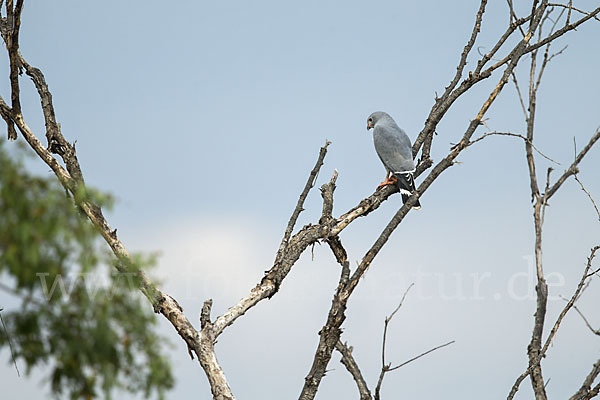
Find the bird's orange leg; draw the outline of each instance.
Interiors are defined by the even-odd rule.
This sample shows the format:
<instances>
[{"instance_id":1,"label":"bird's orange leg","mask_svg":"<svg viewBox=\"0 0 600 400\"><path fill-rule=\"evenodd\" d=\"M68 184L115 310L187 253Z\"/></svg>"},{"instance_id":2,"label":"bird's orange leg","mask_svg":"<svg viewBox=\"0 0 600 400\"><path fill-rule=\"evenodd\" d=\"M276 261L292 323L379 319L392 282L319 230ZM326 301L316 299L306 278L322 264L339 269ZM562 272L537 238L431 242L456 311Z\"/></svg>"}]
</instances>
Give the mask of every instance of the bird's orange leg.
<instances>
[{"instance_id":1,"label":"bird's orange leg","mask_svg":"<svg viewBox=\"0 0 600 400\"><path fill-rule=\"evenodd\" d=\"M397 178L393 176L390 177L390 172L387 172L385 180L377 187L377 189L381 188L383 186L391 184L395 184L397 182Z\"/></svg>"}]
</instances>

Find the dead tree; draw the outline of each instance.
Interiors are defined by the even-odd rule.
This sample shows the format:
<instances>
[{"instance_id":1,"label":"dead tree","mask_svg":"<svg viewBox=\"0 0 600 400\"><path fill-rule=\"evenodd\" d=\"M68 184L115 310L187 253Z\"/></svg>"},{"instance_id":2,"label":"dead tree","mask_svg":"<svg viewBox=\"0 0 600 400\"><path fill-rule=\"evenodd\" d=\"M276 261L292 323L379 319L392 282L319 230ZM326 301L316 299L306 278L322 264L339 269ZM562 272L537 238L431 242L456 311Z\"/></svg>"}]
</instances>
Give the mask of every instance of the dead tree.
<instances>
[{"instance_id":1,"label":"dead tree","mask_svg":"<svg viewBox=\"0 0 600 400\"><path fill-rule=\"evenodd\" d=\"M196 330L175 299L155 286L142 271L138 271L139 289L146 296L156 312L164 316L187 345L191 356L195 354L208 379L214 400L235 399L216 355L215 344L222 332L250 309L276 295L283 281L304 251L317 242L327 243L341 267L339 280L325 324L319 333L320 339L299 399L307 400L315 397L335 348L343 355L344 363L357 382L361 398L366 399L372 397L348 348L340 339L348 301L365 273L394 231L411 210L418 197L423 196L440 175L454 165L458 156L487 135L472 139L483 124L488 111L514 75L517 66L530 54L534 71L538 52L545 46L544 65L549 61L548 50L552 42L590 20L598 20L599 8L585 12L574 7L571 1L566 4L552 4L545 0L532 0L530 12L519 17L508 0L507 26L489 52L480 55L472 70L466 72L467 58L472 56L483 23L487 0L481 0L470 36L460 55L454 75L440 96L435 96L435 101L413 146L413 155L419 159L415 176L425 175L414 194L393 216L356 268L352 269L339 236L353 221L374 211L398 189L390 186L382 187L340 216L333 216L333 205L337 174L321 186L322 212L318 221L295 230L297 220L325 158L329 143L323 146L286 228L273 264L258 284L242 299L216 318L211 317L212 300L206 300L200 312L200 328ZM8 101L0 97L0 112L7 125L9 139L15 139L18 133L51 169L77 205L98 230L118 260L116 269L129 272L133 263L128 251L91 197L85 195L85 182L74 145L64 137L57 119L48 84L42 71L28 63L19 46L23 0L0 0L0 9L5 4L5 12L0 21L1 33L9 55L11 96ZM578 154L571 167L552 184L549 178L543 194L539 189L535 172L533 136L536 84L530 83L527 117L527 135L523 136L530 172L536 231L536 264L538 272L538 303L533 333L529 349L530 367L521 379L530 374L537 399L545 399L540 361L547 349L548 339L542 347L541 340L547 294L541 260L541 229L546 203L567 179L576 174L578 165L600 136L598 132ZM459 142L438 162L431 159L430 154L437 127L458 99L483 82L494 80L492 91L472 114ZM45 146L30 128L21 111L20 98L20 81L23 71L31 79L38 92L45 121ZM566 10L564 18L557 18L552 29L543 29L552 7ZM599 392L597 386L581 396L576 398L591 398ZM598 375L596 365L584 387Z\"/></svg>"}]
</instances>

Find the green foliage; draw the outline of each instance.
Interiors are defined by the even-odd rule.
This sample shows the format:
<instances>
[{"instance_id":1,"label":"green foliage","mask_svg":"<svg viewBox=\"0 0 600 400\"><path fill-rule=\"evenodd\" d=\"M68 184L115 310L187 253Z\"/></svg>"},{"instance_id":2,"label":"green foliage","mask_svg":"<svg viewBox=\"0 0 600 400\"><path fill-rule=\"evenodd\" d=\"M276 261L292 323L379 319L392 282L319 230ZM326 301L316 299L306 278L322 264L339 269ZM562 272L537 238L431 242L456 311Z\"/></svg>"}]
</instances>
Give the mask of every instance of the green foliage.
<instances>
[{"instance_id":1,"label":"green foliage","mask_svg":"<svg viewBox=\"0 0 600 400\"><path fill-rule=\"evenodd\" d=\"M111 266L115 261L93 227L76 207L56 180L36 177L25 172L23 163L8 156L0 140L0 281L4 290L10 285L12 293L22 299L20 307L12 310L4 310L3 314L18 363L25 363L27 373L35 366L48 368L52 394L56 397L95 398L101 394L108 399L115 388L143 394L146 398L152 395L162 398L166 390L174 385L169 362L161 352L164 340L156 334L156 319L148 302L137 290L134 273L118 274ZM96 202L110 198L88 190L76 195L93 197ZM147 258L136 257L136 268L150 264ZM8 346L7 336L0 330L0 346Z\"/></svg>"}]
</instances>

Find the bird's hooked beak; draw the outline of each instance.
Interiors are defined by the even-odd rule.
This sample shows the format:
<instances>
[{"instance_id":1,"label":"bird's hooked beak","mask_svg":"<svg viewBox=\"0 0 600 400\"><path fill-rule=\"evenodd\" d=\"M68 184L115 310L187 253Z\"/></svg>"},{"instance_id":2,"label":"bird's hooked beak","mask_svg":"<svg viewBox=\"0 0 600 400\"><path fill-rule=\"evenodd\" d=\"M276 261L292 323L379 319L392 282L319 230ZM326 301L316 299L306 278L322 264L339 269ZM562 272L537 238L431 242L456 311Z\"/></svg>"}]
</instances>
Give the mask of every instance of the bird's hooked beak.
<instances>
[{"instance_id":1,"label":"bird's hooked beak","mask_svg":"<svg viewBox=\"0 0 600 400\"><path fill-rule=\"evenodd\" d=\"M368 121L367 124L367 131L373 128L373 123L370 121Z\"/></svg>"}]
</instances>

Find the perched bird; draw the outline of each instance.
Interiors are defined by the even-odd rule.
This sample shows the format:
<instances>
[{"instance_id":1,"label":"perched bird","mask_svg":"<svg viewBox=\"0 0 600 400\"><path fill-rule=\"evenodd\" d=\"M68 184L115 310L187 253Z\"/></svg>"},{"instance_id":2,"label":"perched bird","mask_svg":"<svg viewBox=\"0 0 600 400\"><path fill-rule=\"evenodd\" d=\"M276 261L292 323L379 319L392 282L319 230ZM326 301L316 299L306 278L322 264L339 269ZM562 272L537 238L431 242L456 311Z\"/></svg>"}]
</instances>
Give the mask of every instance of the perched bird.
<instances>
[{"instance_id":1,"label":"perched bird","mask_svg":"<svg viewBox=\"0 0 600 400\"><path fill-rule=\"evenodd\" d=\"M403 203L405 203L415 190L414 179L413 175L415 168L412 153L412 147L410 139L406 134L386 112L373 112L368 118L367 123L367 130L373 129L373 136L375 148L378 155L385 167L387 172L385 180L378 187L390 184L397 184L402 197ZM422 208L418 200L412 208L417 209Z\"/></svg>"}]
</instances>

